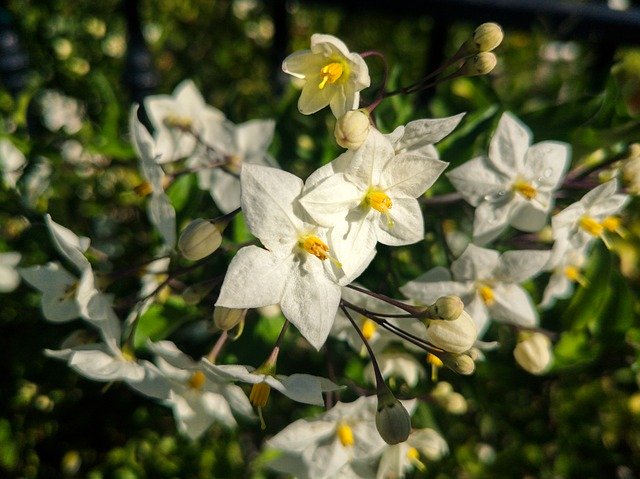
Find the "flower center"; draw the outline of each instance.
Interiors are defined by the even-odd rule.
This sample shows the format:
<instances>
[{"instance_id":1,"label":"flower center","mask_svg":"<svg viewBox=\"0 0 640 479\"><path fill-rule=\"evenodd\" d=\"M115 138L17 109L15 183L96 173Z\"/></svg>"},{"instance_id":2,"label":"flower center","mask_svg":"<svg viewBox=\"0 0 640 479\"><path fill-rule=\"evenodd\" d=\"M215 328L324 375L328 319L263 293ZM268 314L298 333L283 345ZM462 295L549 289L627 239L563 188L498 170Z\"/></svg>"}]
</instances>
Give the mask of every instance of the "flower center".
<instances>
[{"instance_id":1,"label":"flower center","mask_svg":"<svg viewBox=\"0 0 640 479\"><path fill-rule=\"evenodd\" d=\"M300 247L308 253L315 256L321 260L325 260L329 257L328 253L329 249L327 245L321 239L314 235L307 235L299 239L298 243Z\"/></svg>"},{"instance_id":2,"label":"flower center","mask_svg":"<svg viewBox=\"0 0 640 479\"><path fill-rule=\"evenodd\" d=\"M604 218L600 224L609 232L619 232L621 228L621 218L613 216L609 216Z\"/></svg>"},{"instance_id":3,"label":"flower center","mask_svg":"<svg viewBox=\"0 0 640 479\"><path fill-rule=\"evenodd\" d=\"M410 447L407 451L406 456L409 462L416 467L419 471L424 472L426 468L425 464L419 460L420 455L418 450L414 447Z\"/></svg>"},{"instance_id":4,"label":"flower center","mask_svg":"<svg viewBox=\"0 0 640 479\"><path fill-rule=\"evenodd\" d=\"M518 180L513 183L512 188L516 193L518 193L528 200L531 200L535 198L537 194L537 191L535 187L529 183L523 180Z\"/></svg>"},{"instance_id":5,"label":"flower center","mask_svg":"<svg viewBox=\"0 0 640 479\"><path fill-rule=\"evenodd\" d=\"M150 182L144 181L143 182L134 187L134 192L140 197L145 197L152 193L153 191L153 187Z\"/></svg>"},{"instance_id":6,"label":"flower center","mask_svg":"<svg viewBox=\"0 0 640 479\"><path fill-rule=\"evenodd\" d=\"M604 226L596 221L595 219L589 216L582 216L579 221L579 226L583 229L590 234L595 237L601 236L604 230Z\"/></svg>"},{"instance_id":7,"label":"flower center","mask_svg":"<svg viewBox=\"0 0 640 479\"><path fill-rule=\"evenodd\" d=\"M76 292L78 288L78 281L76 281L66 287L62 294L58 299L59 302L69 301L73 299L75 296Z\"/></svg>"},{"instance_id":8,"label":"flower center","mask_svg":"<svg viewBox=\"0 0 640 479\"><path fill-rule=\"evenodd\" d=\"M226 158L226 162L223 166L224 169L230 173L239 176L240 174L243 162L243 157L239 155L230 155Z\"/></svg>"},{"instance_id":9,"label":"flower center","mask_svg":"<svg viewBox=\"0 0 640 479\"><path fill-rule=\"evenodd\" d=\"M584 287L588 286L588 281L581 273L579 269L575 266L571 265L567 265L563 270L564 274L569 280L577 283Z\"/></svg>"},{"instance_id":10,"label":"flower center","mask_svg":"<svg viewBox=\"0 0 640 479\"><path fill-rule=\"evenodd\" d=\"M478 289L478 293L479 293L483 301L487 306L491 306L495 301L495 297L493 289L490 286L486 285L481 285Z\"/></svg>"},{"instance_id":11,"label":"flower center","mask_svg":"<svg viewBox=\"0 0 640 479\"><path fill-rule=\"evenodd\" d=\"M349 447L354 445L355 441L352 430L349 425L342 421L338 427L336 433L341 443L345 447Z\"/></svg>"},{"instance_id":12,"label":"flower center","mask_svg":"<svg viewBox=\"0 0 640 479\"><path fill-rule=\"evenodd\" d=\"M333 62L324 66L320 71L321 82L319 83L318 87L321 91L327 84L333 84L342 76L344 71L344 67L342 63L338 62Z\"/></svg>"},{"instance_id":13,"label":"flower center","mask_svg":"<svg viewBox=\"0 0 640 479\"><path fill-rule=\"evenodd\" d=\"M121 351L121 355L124 360L130 362L135 362L136 358L133 350L126 344L122 347Z\"/></svg>"},{"instance_id":14,"label":"flower center","mask_svg":"<svg viewBox=\"0 0 640 479\"><path fill-rule=\"evenodd\" d=\"M373 337L376 332L377 328L377 324L373 321L371 319L367 318L362 324L362 328L361 329L362 333L365 338L365 339L369 340Z\"/></svg>"},{"instance_id":15,"label":"flower center","mask_svg":"<svg viewBox=\"0 0 640 479\"><path fill-rule=\"evenodd\" d=\"M169 114L163 119L163 123L168 127L174 127L178 129L186 131L191 130L193 123L192 119L188 117L173 114Z\"/></svg>"},{"instance_id":16,"label":"flower center","mask_svg":"<svg viewBox=\"0 0 640 479\"><path fill-rule=\"evenodd\" d=\"M188 381L188 385L192 388L196 390L200 390L202 387L205 381L205 374L200 371L195 371L191 376Z\"/></svg>"},{"instance_id":17,"label":"flower center","mask_svg":"<svg viewBox=\"0 0 640 479\"><path fill-rule=\"evenodd\" d=\"M369 206L378 211L382 213L387 213L388 210L392 208L392 201L387 194L383 191L376 188L370 188L365 197L364 202Z\"/></svg>"},{"instance_id":18,"label":"flower center","mask_svg":"<svg viewBox=\"0 0 640 479\"><path fill-rule=\"evenodd\" d=\"M269 397L271 387L265 382L254 384L250 392L249 400L254 407L265 407Z\"/></svg>"}]
</instances>

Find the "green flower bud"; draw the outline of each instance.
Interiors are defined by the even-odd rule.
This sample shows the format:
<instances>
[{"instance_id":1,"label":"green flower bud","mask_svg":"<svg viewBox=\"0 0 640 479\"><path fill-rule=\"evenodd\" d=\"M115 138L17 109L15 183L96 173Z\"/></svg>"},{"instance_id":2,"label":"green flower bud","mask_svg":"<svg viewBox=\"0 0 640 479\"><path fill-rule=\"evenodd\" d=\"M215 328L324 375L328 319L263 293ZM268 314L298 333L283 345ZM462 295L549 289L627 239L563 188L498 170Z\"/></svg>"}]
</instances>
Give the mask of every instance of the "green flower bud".
<instances>
[{"instance_id":1,"label":"green flower bud","mask_svg":"<svg viewBox=\"0 0 640 479\"><path fill-rule=\"evenodd\" d=\"M464 304L460 298L456 296L451 295L441 297L432 305L427 310L432 319L447 320L447 321L456 319L460 316L464 309Z\"/></svg>"},{"instance_id":2,"label":"green flower bud","mask_svg":"<svg viewBox=\"0 0 640 479\"><path fill-rule=\"evenodd\" d=\"M459 374L466 375L471 375L475 370L475 363L471 357L465 354L443 354L441 358L444 364L450 369Z\"/></svg>"},{"instance_id":3,"label":"green flower bud","mask_svg":"<svg viewBox=\"0 0 640 479\"><path fill-rule=\"evenodd\" d=\"M406 441L411 431L411 419L405 407L396 399L387 387L384 392L378 394L378 405L375 419L376 427L384 441L391 445Z\"/></svg>"},{"instance_id":4,"label":"green flower bud","mask_svg":"<svg viewBox=\"0 0 640 479\"><path fill-rule=\"evenodd\" d=\"M213 220L199 218L192 221L183 231L178 242L178 247L184 257L195 262L211 254L218 249L222 242L222 233L228 222L220 222Z\"/></svg>"},{"instance_id":5,"label":"green flower bud","mask_svg":"<svg viewBox=\"0 0 640 479\"><path fill-rule=\"evenodd\" d=\"M474 47L476 52L490 52L500 45L504 37L504 33L500 25L493 23L484 23L477 27L472 38Z\"/></svg>"},{"instance_id":6,"label":"green flower bud","mask_svg":"<svg viewBox=\"0 0 640 479\"><path fill-rule=\"evenodd\" d=\"M493 53L487 52L481 52L469 59L464 63L460 70L461 73L467 76L476 76L488 74L490 72L494 69L497 63L497 58Z\"/></svg>"},{"instance_id":7,"label":"green flower bud","mask_svg":"<svg viewBox=\"0 0 640 479\"><path fill-rule=\"evenodd\" d=\"M550 339L542 333L535 332L527 334L521 334L521 338L513 352L515 358L518 364L529 373L536 375L541 375L548 371L553 360L552 344Z\"/></svg>"},{"instance_id":8,"label":"green flower bud","mask_svg":"<svg viewBox=\"0 0 640 479\"><path fill-rule=\"evenodd\" d=\"M369 116L369 112L365 109L346 111L337 121L335 126L334 133L337 143L344 148L351 149L358 149L366 139L371 125Z\"/></svg>"},{"instance_id":9,"label":"green flower bud","mask_svg":"<svg viewBox=\"0 0 640 479\"><path fill-rule=\"evenodd\" d=\"M228 308L221 306L216 306L213 315L213 319L215 326L222 330L228 331L243 321L247 313L247 309Z\"/></svg>"},{"instance_id":10,"label":"green flower bud","mask_svg":"<svg viewBox=\"0 0 640 479\"><path fill-rule=\"evenodd\" d=\"M427 329L426 340L436 347L450 353L462 353L470 349L477 339L477 328L473 319L463 310L461 314L454 320L424 320Z\"/></svg>"}]
</instances>

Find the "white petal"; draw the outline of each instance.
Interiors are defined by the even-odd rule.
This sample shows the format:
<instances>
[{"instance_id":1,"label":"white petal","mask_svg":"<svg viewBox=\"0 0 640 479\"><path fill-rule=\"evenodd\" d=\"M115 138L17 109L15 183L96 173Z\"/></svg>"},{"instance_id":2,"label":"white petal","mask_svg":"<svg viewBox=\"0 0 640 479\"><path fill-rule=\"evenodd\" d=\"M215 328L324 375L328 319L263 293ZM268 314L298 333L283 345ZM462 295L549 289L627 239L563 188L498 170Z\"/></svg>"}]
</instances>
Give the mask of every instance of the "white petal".
<instances>
[{"instance_id":1,"label":"white petal","mask_svg":"<svg viewBox=\"0 0 640 479\"><path fill-rule=\"evenodd\" d=\"M570 297L573 292L574 288L573 282L568 279L564 273L560 272L551 275L548 284L544 291L542 302L538 305L544 309L551 307L555 302L556 299L564 299Z\"/></svg>"},{"instance_id":2,"label":"white petal","mask_svg":"<svg viewBox=\"0 0 640 479\"><path fill-rule=\"evenodd\" d=\"M331 231L331 245L345 275L350 278L355 278L358 272L361 272L372 258L371 254L375 251L375 247L377 240L377 235L375 226L366 213L359 210L354 210L347 216L346 221L337 224Z\"/></svg>"},{"instance_id":3,"label":"white petal","mask_svg":"<svg viewBox=\"0 0 640 479\"><path fill-rule=\"evenodd\" d=\"M489 157L491 162L497 170L508 176L513 176L515 173L523 171L524 160L526 152L530 145L532 136L530 130L519 120L511 113L505 112L501 117L489 147Z\"/></svg>"},{"instance_id":4,"label":"white petal","mask_svg":"<svg viewBox=\"0 0 640 479\"><path fill-rule=\"evenodd\" d=\"M272 142L275 128L275 120L252 120L247 122L237 125L235 132L236 143L239 151L245 153L245 156L260 155L264 155L267 149Z\"/></svg>"},{"instance_id":5,"label":"white petal","mask_svg":"<svg viewBox=\"0 0 640 479\"><path fill-rule=\"evenodd\" d=\"M465 309L474 320L478 331L478 338L481 338L489 325L489 317L487 309L484 303L477 292L472 299L465 303Z\"/></svg>"},{"instance_id":6,"label":"white petal","mask_svg":"<svg viewBox=\"0 0 640 479\"><path fill-rule=\"evenodd\" d=\"M300 403L324 406L324 401L322 395L322 389L318 377L306 374L294 374L290 376L280 378L279 384L268 381L273 387L291 399ZM272 377L270 379L276 379Z\"/></svg>"},{"instance_id":7,"label":"white petal","mask_svg":"<svg viewBox=\"0 0 640 479\"><path fill-rule=\"evenodd\" d=\"M56 322L62 322L74 319L80 317L80 310L74 295L65 294L68 289L77 283L77 278L70 274L58 263L51 262L43 266L36 266L19 269L20 274L25 281L43 293L42 302L42 308L44 317L48 320Z\"/></svg>"},{"instance_id":8,"label":"white petal","mask_svg":"<svg viewBox=\"0 0 640 479\"><path fill-rule=\"evenodd\" d=\"M423 119L412 121L406 124L402 137L394 144L396 151L407 149L407 151L414 151L420 149L423 145L434 144L438 142L451 133L457 127L465 113L462 113L457 115L440 119Z\"/></svg>"},{"instance_id":9,"label":"white petal","mask_svg":"<svg viewBox=\"0 0 640 479\"><path fill-rule=\"evenodd\" d=\"M220 168L216 168L208 172L211 184L209 191L213 199L222 213L229 213L240 207L241 203L241 190L240 179L236 176L229 173Z\"/></svg>"},{"instance_id":10,"label":"white petal","mask_svg":"<svg viewBox=\"0 0 640 479\"><path fill-rule=\"evenodd\" d=\"M538 323L538 314L528 293L521 287L515 284L497 284L494 288L494 298L495 302L489 306L490 314L497 320L515 324L526 327L535 327Z\"/></svg>"},{"instance_id":11,"label":"white petal","mask_svg":"<svg viewBox=\"0 0 640 479\"><path fill-rule=\"evenodd\" d=\"M156 226L162 237L166 246L172 249L175 244L176 240L176 220L175 211L167 195L162 192L157 194L154 189L148 204L148 213L151 223Z\"/></svg>"},{"instance_id":12,"label":"white petal","mask_svg":"<svg viewBox=\"0 0 640 479\"><path fill-rule=\"evenodd\" d=\"M555 190L560 183L570 163L571 149L570 145L565 143L550 141L545 141L533 145L527 150L525 158L525 167L531 174L531 179L535 179L538 184L546 189L551 189Z\"/></svg>"},{"instance_id":13,"label":"white petal","mask_svg":"<svg viewBox=\"0 0 640 479\"><path fill-rule=\"evenodd\" d=\"M449 171L446 175L456 189L464 198L469 203L474 206L485 200L494 201L499 199L508 193L509 177L502 174L493 168L488 162L487 157L477 157Z\"/></svg>"},{"instance_id":14,"label":"white petal","mask_svg":"<svg viewBox=\"0 0 640 479\"><path fill-rule=\"evenodd\" d=\"M356 185L351 182L346 180L343 173L337 173L327 178L306 192L299 200L305 210L315 222L322 226L329 227L334 225L345 218L350 209L357 207L361 203L364 193Z\"/></svg>"},{"instance_id":15,"label":"white petal","mask_svg":"<svg viewBox=\"0 0 640 479\"><path fill-rule=\"evenodd\" d=\"M234 308L254 308L279 303L282 297L285 282L290 271L291 265L284 262L268 251L253 245L240 249L233 259L227 271L216 305Z\"/></svg>"},{"instance_id":16,"label":"white petal","mask_svg":"<svg viewBox=\"0 0 640 479\"><path fill-rule=\"evenodd\" d=\"M317 88L320 82L319 74L318 76L307 78L307 82L303 88L298 103L298 108L301 114L310 115L329 105L335 95L340 92L340 86L336 84L328 84L322 89Z\"/></svg>"},{"instance_id":17,"label":"white petal","mask_svg":"<svg viewBox=\"0 0 640 479\"><path fill-rule=\"evenodd\" d=\"M416 198L422 195L426 190L430 188L437 179L446 168L448 163L435 159L426 158L413 154L399 154L391 161L387 163L381 176L381 182L380 186L391 196L405 196L411 198Z\"/></svg>"},{"instance_id":18,"label":"white petal","mask_svg":"<svg viewBox=\"0 0 640 479\"><path fill-rule=\"evenodd\" d=\"M387 138L374 128L371 128L369 133L365 141L354 153L350 163L345 171L346 178L354 183L362 189L365 189L371 186L379 186L381 183L381 175L386 164L394 158L395 152L391 143Z\"/></svg>"},{"instance_id":19,"label":"white petal","mask_svg":"<svg viewBox=\"0 0 640 479\"><path fill-rule=\"evenodd\" d=\"M500 258L500 263L494 272L494 278L500 281L511 283L520 283L538 274L544 267L547 263L550 257L550 252L547 250L514 250L503 253Z\"/></svg>"},{"instance_id":20,"label":"white petal","mask_svg":"<svg viewBox=\"0 0 640 479\"><path fill-rule=\"evenodd\" d=\"M494 269L499 265L500 259L500 252L493 250L479 247L471 243L462 255L451 264L451 271L455 280L471 280L492 278Z\"/></svg>"},{"instance_id":21,"label":"white petal","mask_svg":"<svg viewBox=\"0 0 640 479\"><path fill-rule=\"evenodd\" d=\"M49 214L45 214L45 222L51 235L53 241L60 254L68 260L80 270L90 266L89 262L83 253L89 248L89 239L85 237L79 237L69 229L54 222Z\"/></svg>"},{"instance_id":22,"label":"white petal","mask_svg":"<svg viewBox=\"0 0 640 479\"><path fill-rule=\"evenodd\" d=\"M376 230L377 238L380 243L392 246L397 246L411 244L421 241L424 237L424 222L419 204L417 200L413 198L393 198L393 206L388 212L389 218L382 214L377 212L378 220L376 221L377 231Z\"/></svg>"},{"instance_id":23,"label":"white petal","mask_svg":"<svg viewBox=\"0 0 640 479\"><path fill-rule=\"evenodd\" d=\"M538 197L549 196L549 198L543 201L547 203L547 207L543 208L535 203L523 200L514 205L509 222L513 227L522 231L531 232L540 231L547 223L549 212L552 206L551 202L553 201L550 195L546 195L538 194Z\"/></svg>"},{"instance_id":24,"label":"white petal","mask_svg":"<svg viewBox=\"0 0 640 479\"><path fill-rule=\"evenodd\" d=\"M484 245L498 237L505 229L509 223L510 216L514 206L516 205L514 201L505 200L507 201L494 203L486 201L481 203L476 209L474 219L473 238L474 242L480 245Z\"/></svg>"}]
</instances>

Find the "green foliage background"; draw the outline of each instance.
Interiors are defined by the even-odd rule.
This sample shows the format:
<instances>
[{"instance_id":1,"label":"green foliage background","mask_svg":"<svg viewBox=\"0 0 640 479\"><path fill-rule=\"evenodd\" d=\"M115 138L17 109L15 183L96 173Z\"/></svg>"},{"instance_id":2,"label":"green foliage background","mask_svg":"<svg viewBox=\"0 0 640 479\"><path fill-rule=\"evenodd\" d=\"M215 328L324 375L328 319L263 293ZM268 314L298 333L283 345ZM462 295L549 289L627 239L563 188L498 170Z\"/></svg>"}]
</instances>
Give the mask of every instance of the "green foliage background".
<instances>
[{"instance_id":1,"label":"green foliage background","mask_svg":"<svg viewBox=\"0 0 640 479\"><path fill-rule=\"evenodd\" d=\"M640 469L640 394L638 390L640 360L639 281L640 216L637 197L624 216L629 235L615 242L612 252L600 246L586 269L590 284L543 315L542 326L557 333L555 368L546 377L532 377L516 367L512 357L514 332L506 326L493 326L486 337L501 340L501 348L488 354L471 378L441 370L441 376L467 397L471 408L464 416L452 416L428 400L433 383L421 382L417 394L425 399L414 419L414 426L438 425L452 452L440 462L428 464L428 477L538 477L543 478L638 477ZM110 261L93 256L94 268L105 274L151 258L157 238L147 223L143 201L131 192L139 180L134 155L125 135L130 102L123 82L125 29L120 2L10 0L8 6L32 62L29 87L16 99L0 87L1 137L10 136L34 165L44 156L54 164L51 186L31 209L12 190L0 189L0 251L22 251L22 265L40 264L55 258L41 215L49 211L56 221L92 238L95 250L108 252ZM2 296L0 314L0 477L175 478L271 477L259 455L261 442L295 419L314 411L274 395L266 411L267 431L249 423L232 432L215 426L196 443L177 436L170 410L145 399L118 383L107 387L80 378L62 363L43 357L43 348L55 348L78 324L52 325L41 318L38 295L23 284L15 293ZM575 161L590 167L620 157L629 143L640 140L637 117L629 106L640 77L637 51L619 51L619 64L603 85L591 84L589 46L575 41L576 57L570 61L552 61L543 53L553 46L553 35L541 26L526 32L507 29L498 69L490 78L462 79L440 86L427 104L396 96L379 107L378 126L386 131L411 119L469 112L460 129L439 146L443 159L456 166L484 150L501 110L515 111L533 130L536 141L551 139L572 142ZM274 30L267 1L158 0L142 2L143 29L159 70L159 93L169 93L179 81L192 77L208 101L237 123L253 118L275 117L279 125L272 152L284 168L303 177L338 154L332 138L333 121L328 111L308 118L296 113L297 92L284 81L271 48ZM391 66L391 87L413 82L423 74L433 22L427 18L402 18L376 13L348 16L338 10L290 5L291 33L288 52L306 47L313 32L335 33L353 49L383 51ZM471 218L471 211L460 204L458 209L426 211L428 237L418 245L396 249L383 248L361 282L381 292L396 295L398 286L436 264L448 265L441 224L444 218ZM62 160L59 150L62 137L43 128L35 100L44 88L54 88L83 101L89 121L75 136L89 152L104 156L107 165L86 176ZM205 329L213 305L188 306L175 294L145 315L138 342L169 337L194 356L208 351L215 337ZM278 372L297 372L296 364L305 363L308 373L343 377L373 392L362 380L363 361L338 342L329 342L324 354L313 354L294 333L288 335ZM282 323L250 316L245 333L228 351L225 360L259 365L264 359ZM215 204L187 177L169 190L182 225L201 210L215 217ZM227 258L217 257L186 278L195 281L223 273ZM447 40L450 54L464 41L474 25L455 24ZM111 285L110 291L123 296L137 289L136 277ZM239 221L231 234L239 242L247 239ZM527 285L538 300L544 279ZM442 181L432 194L451 192L451 186ZM372 78L380 78L381 66L371 62ZM400 383L396 388L400 396L407 391Z\"/></svg>"}]
</instances>

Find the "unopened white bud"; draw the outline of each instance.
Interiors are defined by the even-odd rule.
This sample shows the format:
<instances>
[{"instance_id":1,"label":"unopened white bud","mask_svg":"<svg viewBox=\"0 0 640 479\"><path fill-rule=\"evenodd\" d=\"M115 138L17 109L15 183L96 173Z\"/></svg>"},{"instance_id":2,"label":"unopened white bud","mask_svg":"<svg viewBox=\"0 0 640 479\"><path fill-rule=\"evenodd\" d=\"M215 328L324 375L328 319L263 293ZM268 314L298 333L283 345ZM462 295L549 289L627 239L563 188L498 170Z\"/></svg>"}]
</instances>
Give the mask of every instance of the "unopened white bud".
<instances>
[{"instance_id":1,"label":"unopened white bud","mask_svg":"<svg viewBox=\"0 0 640 479\"><path fill-rule=\"evenodd\" d=\"M461 73L467 76L476 76L488 74L490 72L494 69L497 63L497 58L492 52L481 52L467 60L463 65L460 70Z\"/></svg>"},{"instance_id":2,"label":"unopened white bud","mask_svg":"<svg viewBox=\"0 0 640 479\"><path fill-rule=\"evenodd\" d=\"M198 218L189 223L185 229L181 233L178 243L178 247L184 257L195 262L211 254L218 249L222 242L222 232L228 223L226 222L217 222L213 220Z\"/></svg>"},{"instance_id":3,"label":"unopened white bud","mask_svg":"<svg viewBox=\"0 0 640 479\"><path fill-rule=\"evenodd\" d=\"M553 358L552 345L551 341L546 335L537 332L521 334L521 338L514 349L513 353L516 360L519 365L528 372L535 375L540 375L545 373L550 368Z\"/></svg>"},{"instance_id":4,"label":"unopened white bud","mask_svg":"<svg viewBox=\"0 0 640 479\"><path fill-rule=\"evenodd\" d=\"M479 25L474 32L472 39L476 52L490 52L500 45L504 37L504 32L499 24L490 22Z\"/></svg>"},{"instance_id":5,"label":"unopened white bud","mask_svg":"<svg viewBox=\"0 0 640 479\"><path fill-rule=\"evenodd\" d=\"M477 328L475 322L467 312L463 311L455 320L425 320L425 324L427 329L426 340L436 347L450 353L462 353L470 349L477 339Z\"/></svg>"},{"instance_id":6,"label":"unopened white bud","mask_svg":"<svg viewBox=\"0 0 640 479\"><path fill-rule=\"evenodd\" d=\"M242 321L243 321L247 313L247 309L229 308L221 306L216 306L214 310L213 319L215 326L222 330L227 331L233 328Z\"/></svg>"},{"instance_id":7,"label":"unopened white bud","mask_svg":"<svg viewBox=\"0 0 640 479\"><path fill-rule=\"evenodd\" d=\"M369 112L365 109L346 111L337 121L335 126L334 133L337 143L344 148L351 149L358 149L366 139L370 129L371 125L369 116Z\"/></svg>"},{"instance_id":8,"label":"unopened white bud","mask_svg":"<svg viewBox=\"0 0 640 479\"><path fill-rule=\"evenodd\" d=\"M433 319L437 319L449 321L457 319L461 315L464 310L464 304L458 296L454 296L444 296L437 299L435 303L428 308L428 311Z\"/></svg>"},{"instance_id":9,"label":"unopened white bud","mask_svg":"<svg viewBox=\"0 0 640 479\"><path fill-rule=\"evenodd\" d=\"M475 363L471 357L465 354L442 354L441 357L444 364L450 369L459 374L466 375L472 374L475 370Z\"/></svg>"}]
</instances>

